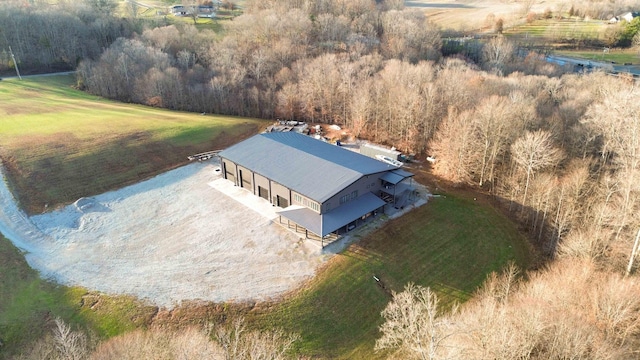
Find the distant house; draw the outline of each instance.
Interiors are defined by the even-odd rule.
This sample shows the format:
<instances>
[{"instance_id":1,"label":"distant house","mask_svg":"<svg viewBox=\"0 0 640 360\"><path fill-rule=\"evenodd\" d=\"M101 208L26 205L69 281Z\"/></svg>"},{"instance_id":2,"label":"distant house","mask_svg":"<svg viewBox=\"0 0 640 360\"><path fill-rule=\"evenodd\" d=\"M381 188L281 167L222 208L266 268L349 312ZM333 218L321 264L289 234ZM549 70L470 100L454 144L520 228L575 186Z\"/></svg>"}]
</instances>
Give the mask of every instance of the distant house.
<instances>
[{"instance_id":1,"label":"distant house","mask_svg":"<svg viewBox=\"0 0 640 360\"><path fill-rule=\"evenodd\" d=\"M636 17L640 16L640 13L636 12L628 12L622 15L621 16L621 20L626 20L624 21L630 22Z\"/></svg>"},{"instance_id":2,"label":"distant house","mask_svg":"<svg viewBox=\"0 0 640 360\"><path fill-rule=\"evenodd\" d=\"M200 5L198 8L198 16L201 17L209 17L207 18L215 17L215 8L212 6L206 6Z\"/></svg>"},{"instance_id":3,"label":"distant house","mask_svg":"<svg viewBox=\"0 0 640 360\"><path fill-rule=\"evenodd\" d=\"M196 8L191 6L177 5L171 6L171 14L175 16L191 16L193 12ZM216 14L214 6L198 5L196 10L198 17L209 18L214 18Z\"/></svg>"},{"instance_id":4,"label":"distant house","mask_svg":"<svg viewBox=\"0 0 640 360\"><path fill-rule=\"evenodd\" d=\"M224 178L281 208L277 213L282 218L303 228L307 235L314 234L321 238L333 233L342 234L383 212L386 204L401 207L409 203L415 194L412 184L413 174L391 165L340 147L326 143L296 132L270 132L254 136L220 152L222 174Z\"/></svg>"},{"instance_id":5,"label":"distant house","mask_svg":"<svg viewBox=\"0 0 640 360\"><path fill-rule=\"evenodd\" d=\"M640 16L640 12L627 12L627 13L617 16L612 17L609 21L609 23L617 23L621 21L631 22L634 18Z\"/></svg>"},{"instance_id":6,"label":"distant house","mask_svg":"<svg viewBox=\"0 0 640 360\"><path fill-rule=\"evenodd\" d=\"M186 7L182 5L176 5L171 7L171 14L175 16L184 16L188 15L188 13Z\"/></svg>"}]
</instances>

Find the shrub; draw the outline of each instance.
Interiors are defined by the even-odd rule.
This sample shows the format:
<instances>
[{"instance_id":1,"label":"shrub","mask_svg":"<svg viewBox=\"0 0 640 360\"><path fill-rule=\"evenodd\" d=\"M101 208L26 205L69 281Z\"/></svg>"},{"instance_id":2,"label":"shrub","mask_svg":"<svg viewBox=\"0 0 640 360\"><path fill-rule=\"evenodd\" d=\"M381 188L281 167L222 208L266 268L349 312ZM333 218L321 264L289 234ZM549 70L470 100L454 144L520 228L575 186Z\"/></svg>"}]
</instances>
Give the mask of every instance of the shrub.
<instances>
[{"instance_id":1,"label":"shrub","mask_svg":"<svg viewBox=\"0 0 640 360\"><path fill-rule=\"evenodd\" d=\"M494 29L496 33L502 34L504 29L504 21L502 18L498 18L495 23L495 25Z\"/></svg>"}]
</instances>

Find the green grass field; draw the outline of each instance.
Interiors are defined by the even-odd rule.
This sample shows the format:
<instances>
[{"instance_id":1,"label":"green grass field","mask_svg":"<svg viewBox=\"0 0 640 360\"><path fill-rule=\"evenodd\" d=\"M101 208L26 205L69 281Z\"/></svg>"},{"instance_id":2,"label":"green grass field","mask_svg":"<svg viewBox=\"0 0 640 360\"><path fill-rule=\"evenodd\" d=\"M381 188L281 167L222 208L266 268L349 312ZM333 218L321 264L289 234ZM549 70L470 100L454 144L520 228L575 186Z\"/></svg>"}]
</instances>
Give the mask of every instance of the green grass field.
<instances>
[{"instance_id":1,"label":"green grass field","mask_svg":"<svg viewBox=\"0 0 640 360\"><path fill-rule=\"evenodd\" d=\"M79 197L97 194L149 177L186 162L189 154L224 148L261 130L267 124L261 120L170 111L137 105L119 103L86 94L73 88L74 78L70 76L55 76L16 80L0 81L0 155L9 174L11 184L24 208L31 213L41 213L46 206L51 207L75 201Z\"/></svg>"},{"instance_id":2,"label":"green grass field","mask_svg":"<svg viewBox=\"0 0 640 360\"><path fill-rule=\"evenodd\" d=\"M582 51L556 51L553 53L560 55L573 57L588 60L597 61L614 62L619 65L626 64L631 64L636 65L640 64L640 55L638 50L630 49L613 49L608 52L603 52L602 50Z\"/></svg>"},{"instance_id":3,"label":"green grass field","mask_svg":"<svg viewBox=\"0 0 640 360\"><path fill-rule=\"evenodd\" d=\"M603 21L595 20L563 19L541 19L528 24L524 24L504 31L504 35L512 36L517 35L527 37L548 39L550 41L573 41L579 39L599 39L605 30L607 25Z\"/></svg>"},{"instance_id":4,"label":"green grass field","mask_svg":"<svg viewBox=\"0 0 640 360\"><path fill-rule=\"evenodd\" d=\"M392 221L330 261L327 267L302 290L286 301L255 317L256 324L265 328L276 326L298 333L303 337L297 349L303 356L326 358L370 359L382 356L373 352L375 341L380 335L377 329L383 320L379 315L391 298L389 291L401 292L408 282L430 287L436 291L445 310L456 301L461 302L468 300L490 272L498 271L511 261L526 269L529 262L526 241L508 219L487 205L453 196L432 199L428 204ZM374 274L384 283L386 291L373 279Z\"/></svg>"}]
</instances>

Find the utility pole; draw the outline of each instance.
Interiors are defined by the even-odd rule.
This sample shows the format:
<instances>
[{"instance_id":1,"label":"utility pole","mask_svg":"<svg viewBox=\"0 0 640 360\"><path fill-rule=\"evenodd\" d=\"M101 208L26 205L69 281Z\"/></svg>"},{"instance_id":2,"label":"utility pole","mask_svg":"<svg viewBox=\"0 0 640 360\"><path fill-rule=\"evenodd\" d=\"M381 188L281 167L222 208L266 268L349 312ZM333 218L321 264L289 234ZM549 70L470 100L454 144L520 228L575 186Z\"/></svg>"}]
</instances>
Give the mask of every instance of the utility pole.
<instances>
[{"instance_id":1,"label":"utility pole","mask_svg":"<svg viewBox=\"0 0 640 360\"><path fill-rule=\"evenodd\" d=\"M22 80L17 63L14 55L10 46L9 45L10 54L14 64L18 78L21 80Z\"/></svg>"}]
</instances>

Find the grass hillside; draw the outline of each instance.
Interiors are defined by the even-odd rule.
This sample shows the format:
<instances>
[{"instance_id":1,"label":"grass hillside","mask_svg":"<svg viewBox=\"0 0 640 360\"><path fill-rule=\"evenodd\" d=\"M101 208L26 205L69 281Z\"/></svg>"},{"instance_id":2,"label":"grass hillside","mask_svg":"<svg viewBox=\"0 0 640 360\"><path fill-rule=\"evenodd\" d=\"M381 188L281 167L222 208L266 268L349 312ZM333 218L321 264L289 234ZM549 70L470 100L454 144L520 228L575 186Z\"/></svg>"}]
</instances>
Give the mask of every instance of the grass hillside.
<instances>
[{"instance_id":1,"label":"grass hillside","mask_svg":"<svg viewBox=\"0 0 640 360\"><path fill-rule=\"evenodd\" d=\"M186 162L186 157L190 154L223 148L259 131L266 124L260 120L169 111L137 105L119 103L86 94L73 88L74 76L53 76L18 80L5 80L0 82L0 155L8 172L13 187L23 207L30 213L40 213L46 208L72 202L81 197L100 193L149 177Z\"/></svg>"},{"instance_id":2,"label":"grass hillside","mask_svg":"<svg viewBox=\"0 0 640 360\"><path fill-rule=\"evenodd\" d=\"M601 49L596 50L586 50L564 51L555 51L555 54L573 57L590 61L600 61L609 62L621 65L624 64L631 64L636 65L640 63L640 56L637 50L633 49L612 49L606 52Z\"/></svg>"},{"instance_id":3,"label":"grass hillside","mask_svg":"<svg viewBox=\"0 0 640 360\"><path fill-rule=\"evenodd\" d=\"M79 287L70 288L54 284L40 278L37 272L29 267L22 253L0 234L0 345L0 359L9 359L32 348L35 342L51 331L56 317L60 317L77 329L91 332L96 339L103 339L147 325L158 309L148 306L130 297L122 296L107 296L90 292Z\"/></svg>"}]
</instances>

